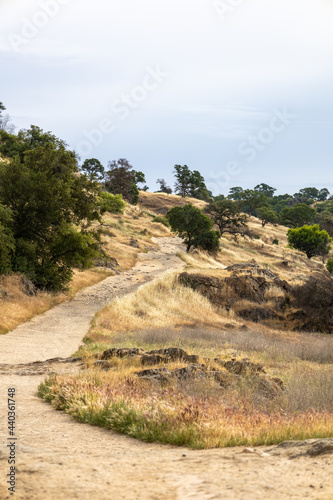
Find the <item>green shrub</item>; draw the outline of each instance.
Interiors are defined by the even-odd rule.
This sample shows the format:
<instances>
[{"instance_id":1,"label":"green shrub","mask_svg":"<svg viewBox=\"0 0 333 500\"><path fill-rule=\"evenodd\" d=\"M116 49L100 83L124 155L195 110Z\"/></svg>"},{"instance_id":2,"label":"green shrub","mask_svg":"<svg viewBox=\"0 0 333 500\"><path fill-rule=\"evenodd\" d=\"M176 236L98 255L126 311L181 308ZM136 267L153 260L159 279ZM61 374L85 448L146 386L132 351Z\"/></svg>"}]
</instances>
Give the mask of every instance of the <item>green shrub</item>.
<instances>
[{"instance_id":1,"label":"green shrub","mask_svg":"<svg viewBox=\"0 0 333 500\"><path fill-rule=\"evenodd\" d=\"M329 273L332 274L333 272L333 258L331 257L327 260L326 267Z\"/></svg>"},{"instance_id":2,"label":"green shrub","mask_svg":"<svg viewBox=\"0 0 333 500\"><path fill-rule=\"evenodd\" d=\"M309 226L306 225L300 228L290 229L287 234L288 236L288 242L290 247L301 251L305 253L309 259L315 256L323 256L328 254L331 248L329 244L332 242L332 238L330 238L329 234L324 230L320 231L319 225L315 225Z\"/></svg>"},{"instance_id":3,"label":"green shrub","mask_svg":"<svg viewBox=\"0 0 333 500\"><path fill-rule=\"evenodd\" d=\"M211 230L204 232L197 235L193 238L193 246L196 248L207 251L208 252L217 252L219 249L219 245L220 235L219 231L216 231Z\"/></svg>"},{"instance_id":4,"label":"green shrub","mask_svg":"<svg viewBox=\"0 0 333 500\"><path fill-rule=\"evenodd\" d=\"M272 242L273 245L278 245L279 244L279 240L277 239L273 239Z\"/></svg>"},{"instance_id":5,"label":"green shrub","mask_svg":"<svg viewBox=\"0 0 333 500\"><path fill-rule=\"evenodd\" d=\"M109 211L107 212L116 213L123 213L125 208L126 204L123 199L121 194L112 195L112 194L105 191L102 191L100 194L99 199L100 197L100 203L102 212Z\"/></svg>"},{"instance_id":6,"label":"green shrub","mask_svg":"<svg viewBox=\"0 0 333 500\"><path fill-rule=\"evenodd\" d=\"M153 222L158 223L160 223L167 227L171 227L170 226L166 218L161 216L154 216L153 221Z\"/></svg>"}]
</instances>

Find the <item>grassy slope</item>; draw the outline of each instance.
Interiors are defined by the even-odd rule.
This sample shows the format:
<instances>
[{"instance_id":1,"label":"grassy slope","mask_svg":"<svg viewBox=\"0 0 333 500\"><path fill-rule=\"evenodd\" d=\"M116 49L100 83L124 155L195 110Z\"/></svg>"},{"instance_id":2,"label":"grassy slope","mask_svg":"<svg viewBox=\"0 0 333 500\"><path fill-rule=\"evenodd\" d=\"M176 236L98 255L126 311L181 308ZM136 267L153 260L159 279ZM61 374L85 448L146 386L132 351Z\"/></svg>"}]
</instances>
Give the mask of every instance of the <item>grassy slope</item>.
<instances>
[{"instance_id":1,"label":"grassy slope","mask_svg":"<svg viewBox=\"0 0 333 500\"><path fill-rule=\"evenodd\" d=\"M238 445L257 445L277 443L283 440L333 436L333 403L332 336L277 331L260 325L246 322L247 330L240 329L244 322L231 311L217 310L203 297L193 290L180 286L173 274L167 274L154 282L143 286L133 294L115 301L96 316L94 324L86 338L86 345L77 353L86 357L88 368L77 377L54 376L41 386L40 394L57 408L65 410L79 420L103 426L144 440L190 446L196 448ZM224 390L213 380L192 380L170 383L164 386L140 379L134 373L141 368L136 359L113 359L111 371L105 372L92 366L93 356L110 347L138 347L147 351L171 346L182 348L200 356L200 362L219 357L223 359L250 357L252 361L262 363L268 376L282 378L286 389L274 398L265 396L254 377L241 377ZM267 266L289 281L323 267L319 260L308 261L301 253L286 249L286 228L269 226L263 227L253 218L250 224L259 239L235 241L228 237L223 238L221 251L216 259L201 252L180 255L187 264L187 270L210 274L219 273L225 266L254 259L263 266ZM172 204L173 197L143 193L141 198L144 210L161 214ZM168 369L184 366L184 363L174 363ZM272 239L279 239L279 245L272 245ZM282 264L287 259L288 267Z\"/></svg>"},{"instance_id":2,"label":"grassy slope","mask_svg":"<svg viewBox=\"0 0 333 500\"><path fill-rule=\"evenodd\" d=\"M96 267L89 270L83 271L75 270L69 292L58 294L40 292L35 295L27 295L20 275L0 276L0 334L5 334L20 324L62 302L70 300L80 290L99 282L114 273L112 269L105 267ZM103 249L106 255L117 260L118 264L116 270L123 271L129 269L135 264L138 254L156 246L150 239L154 236L165 236L170 234L168 229L161 224L153 223L151 217L138 207L128 206L123 215L105 214L103 221L103 228L105 232L103 238Z\"/></svg>"}]
</instances>

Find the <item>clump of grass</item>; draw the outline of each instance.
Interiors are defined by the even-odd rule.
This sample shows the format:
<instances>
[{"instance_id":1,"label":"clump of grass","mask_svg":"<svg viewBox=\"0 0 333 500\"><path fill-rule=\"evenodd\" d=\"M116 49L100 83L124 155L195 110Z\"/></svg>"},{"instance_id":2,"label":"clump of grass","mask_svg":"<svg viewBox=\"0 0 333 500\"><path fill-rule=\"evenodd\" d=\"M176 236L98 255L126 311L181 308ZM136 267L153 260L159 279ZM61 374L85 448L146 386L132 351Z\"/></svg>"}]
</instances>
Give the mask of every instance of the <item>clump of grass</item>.
<instances>
[{"instance_id":1,"label":"clump of grass","mask_svg":"<svg viewBox=\"0 0 333 500\"><path fill-rule=\"evenodd\" d=\"M167 219L165 218L167 217L158 216L154 216L153 221L155 223L160 223L164 225L165 227L169 228L170 226Z\"/></svg>"},{"instance_id":2,"label":"clump of grass","mask_svg":"<svg viewBox=\"0 0 333 500\"><path fill-rule=\"evenodd\" d=\"M166 273L161 278L142 286L135 292L125 297L116 300L110 305L97 314L94 326L90 334L102 332L104 335L108 330L111 334L115 331L129 331L149 327L152 323L157 327L192 325L223 326L226 321L215 310L207 298L187 287L183 287L178 281L176 273Z\"/></svg>"},{"instance_id":3,"label":"clump of grass","mask_svg":"<svg viewBox=\"0 0 333 500\"><path fill-rule=\"evenodd\" d=\"M284 440L331 437L333 433L333 414L325 410L321 412L311 409L303 413L289 413L276 409L270 412L257 409L246 400L239 402L237 406L229 407L221 404L221 398L211 398L189 395L177 386L153 387L148 382L136 379L132 376L122 377L119 372L104 373L92 371L86 371L80 378L53 375L39 386L39 395L59 410L63 410L79 421L104 427L149 442L153 441L198 449L215 447L272 445Z\"/></svg>"},{"instance_id":4,"label":"clump of grass","mask_svg":"<svg viewBox=\"0 0 333 500\"><path fill-rule=\"evenodd\" d=\"M182 252L177 253L177 256L186 263L189 267L193 267L199 269L225 269L226 266L216 259L207 253L199 250L195 250L190 253Z\"/></svg>"}]
</instances>

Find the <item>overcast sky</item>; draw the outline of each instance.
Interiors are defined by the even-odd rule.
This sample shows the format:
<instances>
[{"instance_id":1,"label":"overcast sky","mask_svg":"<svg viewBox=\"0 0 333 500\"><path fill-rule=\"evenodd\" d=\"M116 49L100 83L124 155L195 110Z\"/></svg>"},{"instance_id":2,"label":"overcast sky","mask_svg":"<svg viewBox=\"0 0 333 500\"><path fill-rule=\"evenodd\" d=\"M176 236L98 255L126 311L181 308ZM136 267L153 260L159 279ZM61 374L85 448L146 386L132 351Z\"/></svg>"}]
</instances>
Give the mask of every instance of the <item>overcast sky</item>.
<instances>
[{"instance_id":1,"label":"overcast sky","mask_svg":"<svg viewBox=\"0 0 333 500\"><path fill-rule=\"evenodd\" d=\"M214 194L227 193L232 186L253 187L262 181L278 188L279 193L293 193L305 186L328 187L333 194L332 168L333 164L333 0L94 0L0 0L0 19L1 89L0 98L18 129L35 124L63 139L80 154L81 159L96 157L106 166L109 160L127 158L136 170L144 171L151 191L157 190L156 178L164 177L172 185L174 164L187 164L190 169L201 171Z\"/></svg>"}]
</instances>

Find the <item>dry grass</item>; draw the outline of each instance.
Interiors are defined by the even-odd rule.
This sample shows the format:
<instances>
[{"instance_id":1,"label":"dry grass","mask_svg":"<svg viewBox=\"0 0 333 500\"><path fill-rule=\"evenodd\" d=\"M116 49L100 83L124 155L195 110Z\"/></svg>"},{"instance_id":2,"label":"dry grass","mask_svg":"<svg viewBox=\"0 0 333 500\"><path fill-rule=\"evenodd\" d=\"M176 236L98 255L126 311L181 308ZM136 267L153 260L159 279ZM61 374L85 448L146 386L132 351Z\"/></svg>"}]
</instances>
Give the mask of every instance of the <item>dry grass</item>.
<instances>
[{"instance_id":1,"label":"dry grass","mask_svg":"<svg viewBox=\"0 0 333 500\"><path fill-rule=\"evenodd\" d=\"M146 328L153 325L157 328L162 328L168 326L178 326L199 325L223 327L226 321L214 308L208 300L193 290L179 284L175 273L167 273L158 279L142 286L135 292L127 296L114 300L111 305L105 308L97 314L92 328L89 333L88 337L93 339L95 336L112 334L116 331L128 331Z\"/></svg>"},{"instance_id":2,"label":"dry grass","mask_svg":"<svg viewBox=\"0 0 333 500\"><path fill-rule=\"evenodd\" d=\"M179 196L162 193L152 193L140 191L139 201L139 205L140 209L145 211L152 212L158 215L163 215L170 209L176 206L183 206L189 203L201 209L205 207L207 203L203 201L189 197L183 198Z\"/></svg>"},{"instance_id":3,"label":"dry grass","mask_svg":"<svg viewBox=\"0 0 333 500\"><path fill-rule=\"evenodd\" d=\"M37 315L42 313L58 304L72 299L73 295L82 289L95 284L113 274L112 271L97 269L84 271L75 271L69 292L59 293L38 292L34 295L28 294L22 281L22 276L17 274L1 276L0 281L0 290L4 290L3 299L0 292L0 334L4 334L13 329L20 324L25 322Z\"/></svg>"},{"instance_id":4,"label":"dry grass","mask_svg":"<svg viewBox=\"0 0 333 500\"><path fill-rule=\"evenodd\" d=\"M40 395L81 421L103 426L143 440L202 448L242 445L269 445L292 439L323 438L333 436L333 336L274 331L256 324L256 330L240 330L238 322L227 317L226 311L218 311L205 299L193 290L180 287L173 274L167 274L155 282L142 286L136 293L117 301L97 316L95 324L86 339L87 345L77 353L88 357L110 347L137 347L147 351L174 346L200 356L200 362L215 358L224 359L251 357L252 362L263 363L267 376L282 378L285 390L273 398L262 392L259 379L252 376L239 377L229 386L223 388L213 379L190 379L172 382L162 385L140 379L135 374L140 365L138 360L116 359L111 362L111 370L105 373L91 367L79 376L70 378L53 377L40 387ZM187 265L192 266L194 258L203 266L217 264L200 254L191 255ZM278 293L273 287L268 293L274 299ZM213 267L207 272L214 273Z\"/></svg>"},{"instance_id":5,"label":"dry grass","mask_svg":"<svg viewBox=\"0 0 333 500\"><path fill-rule=\"evenodd\" d=\"M119 270L127 270L135 265L139 253L157 247L152 242L152 237L162 237L171 235L169 229L160 223L153 222L153 217L144 212L138 207L128 205L123 215L107 214L104 217L104 221L103 226L104 234L102 238L103 244L102 248L106 255L115 259L119 265Z\"/></svg>"},{"instance_id":6,"label":"dry grass","mask_svg":"<svg viewBox=\"0 0 333 500\"><path fill-rule=\"evenodd\" d=\"M114 275L114 271L111 270L109 271L105 269L93 268L94 269L82 271L76 270L75 269L73 278L71 282L71 293L75 294L79 291L83 289L98 283L108 277Z\"/></svg>"},{"instance_id":7,"label":"dry grass","mask_svg":"<svg viewBox=\"0 0 333 500\"><path fill-rule=\"evenodd\" d=\"M39 395L51 403L57 409L61 409L72 415L79 421L101 426L147 441L155 441L198 448L205 448L244 445L269 445L292 439L321 438L333 436L333 415L331 411L310 409L303 412L288 412L278 407L282 401L261 407L256 386L245 380L240 387L234 387L226 392L216 387L207 387L208 382L192 384L156 386L147 381L139 380L127 367L127 370L115 370L105 373L94 370L88 370L79 377L52 376L39 387Z\"/></svg>"},{"instance_id":8,"label":"dry grass","mask_svg":"<svg viewBox=\"0 0 333 500\"><path fill-rule=\"evenodd\" d=\"M103 426L144 440L203 448L240 445L268 445L286 440L333 436L333 348L333 336L275 331L260 325L244 331L234 312L214 308L209 301L193 290L181 286L170 272L151 283L141 286L135 293L117 300L98 314L79 354L86 358L89 367L77 376L53 376L41 385L39 394L58 408L65 411L81 421ZM192 354L199 354L202 363L206 358L237 359L250 356L251 361L263 363L268 376L282 378L286 389L274 398L264 395L257 378L240 377L227 388L223 388L213 379L177 381L163 385L140 379L134 373L139 367L137 360L114 359L111 371L103 372L92 366L94 355L110 347L138 347L146 350L170 347L182 347ZM255 259L258 264L279 273L280 277L294 283L301 282L314 270L323 269L322 263L314 259L310 261L300 253L286 248L286 228L269 226L263 228L255 219L251 219L249 228L258 235L257 239L239 239L237 243L232 237L223 236L221 252L214 258L202 252L179 255L187 263L187 269L214 276L222 273L225 266ZM128 207L123 215L106 214L105 219L104 252L118 261L120 271L127 269L135 263L139 252L154 247L151 236L165 236L170 234L168 229L161 224L152 222L153 214L164 214L169 208L191 201L168 195L140 192L140 207ZM75 274L73 292L97 277L93 272ZM266 299L272 300L280 298L280 290L272 286L266 293ZM17 299L19 303L33 298L20 295ZM272 239L279 239L279 245L272 245Z\"/></svg>"},{"instance_id":9,"label":"dry grass","mask_svg":"<svg viewBox=\"0 0 333 500\"><path fill-rule=\"evenodd\" d=\"M40 292L35 295L27 295L25 288L20 275L14 274L15 275L3 276L0 279L0 289L4 290L8 295L4 296L2 300L0 297L0 334L6 333L14 328L19 324L24 322L58 304L67 300L66 294L58 294L56 295Z\"/></svg>"},{"instance_id":10,"label":"dry grass","mask_svg":"<svg viewBox=\"0 0 333 500\"><path fill-rule=\"evenodd\" d=\"M226 266L219 261L217 256L214 258L206 252L196 250L189 253L183 252L179 252L178 256L187 264L188 268L203 269L225 269Z\"/></svg>"},{"instance_id":11,"label":"dry grass","mask_svg":"<svg viewBox=\"0 0 333 500\"><path fill-rule=\"evenodd\" d=\"M0 294L0 334L6 333L22 323L60 303L71 299L79 290L93 285L114 274L111 269L97 267L83 271L75 270L73 278L70 284L70 291L66 293L56 294L41 292L31 296L26 294L19 275L2 276L0 280L0 289L4 290L8 295L2 299ZM127 206L123 215L105 214L103 227L105 232L102 238L103 242L103 250L106 255L117 260L120 270L127 270L136 264L138 253L157 247L150 239L155 236L166 236L170 234L169 230L162 224L152 222L152 217L145 214L139 207Z\"/></svg>"}]
</instances>

